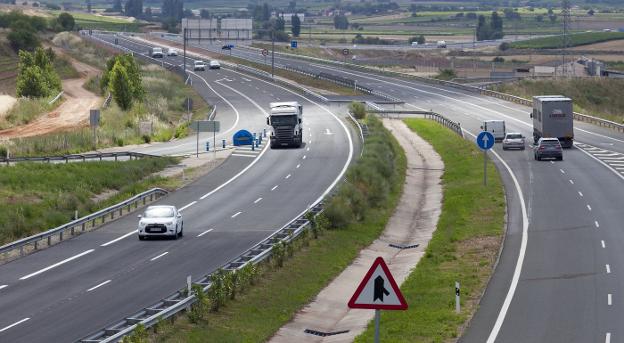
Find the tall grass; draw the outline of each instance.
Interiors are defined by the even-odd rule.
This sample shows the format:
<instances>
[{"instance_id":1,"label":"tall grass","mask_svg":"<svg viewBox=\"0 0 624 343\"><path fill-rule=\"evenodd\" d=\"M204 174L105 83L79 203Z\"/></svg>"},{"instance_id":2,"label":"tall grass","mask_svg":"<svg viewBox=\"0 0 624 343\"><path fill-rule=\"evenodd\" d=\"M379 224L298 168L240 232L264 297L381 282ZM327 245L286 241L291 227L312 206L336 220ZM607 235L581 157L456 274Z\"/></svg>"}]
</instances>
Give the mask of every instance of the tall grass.
<instances>
[{"instance_id":1,"label":"tall grass","mask_svg":"<svg viewBox=\"0 0 624 343\"><path fill-rule=\"evenodd\" d=\"M80 73L74 68L69 59L63 56L58 56L54 57L53 66L56 71L61 79L69 79L76 78L80 77Z\"/></svg>"},{"instance_id":2,"label":"tall grass","mask_svg":"<svg viewBox=\"0 0 624 343\"><path fill-rule=\"evenodd\" d=\"M62 101L58 101L54 104L50 105L49 102L53 97L48 97L46 98L20 98L16 103L6 114L3 118L0 118L0 130L16 126L27 124L58 105Z\"/></svg>"},{"instance_id":3,"label":"tall grass","mask_svg":"<svg viewBox=\"0 0 624 343\"><path fill-rule=\"evenodd\" d=\"M52 228L67 222L73 217L75 209L82 215L93 212L108 205L110 201L99 203L94 200L95 196L106 191L119 191L119 198L143 191L146 187L145 177L164 168L176 160L169 158L148 158L139 160L120 162L93 162L62 164L22 163L13 166L0 168L0 244Z\"/></svg>"},{"instance_id":4,"label":"tall grass","mask_svg":"<svg viewBox=\"0 0 624 343\"><path fill-rule=\"evenodd\" d=\"M574 100L575 110L586 114L600 117L618 122L624 122L624 97L622 97L622 90L624 86L624 80L620 79L596 78L590 79L540 80L535 81L531 80L523 80L518 82L498 85L493 88L501 92L513 94L525 98L530 98L535 95L554 94L562 94Z\"/></svg>"}]
</instances>

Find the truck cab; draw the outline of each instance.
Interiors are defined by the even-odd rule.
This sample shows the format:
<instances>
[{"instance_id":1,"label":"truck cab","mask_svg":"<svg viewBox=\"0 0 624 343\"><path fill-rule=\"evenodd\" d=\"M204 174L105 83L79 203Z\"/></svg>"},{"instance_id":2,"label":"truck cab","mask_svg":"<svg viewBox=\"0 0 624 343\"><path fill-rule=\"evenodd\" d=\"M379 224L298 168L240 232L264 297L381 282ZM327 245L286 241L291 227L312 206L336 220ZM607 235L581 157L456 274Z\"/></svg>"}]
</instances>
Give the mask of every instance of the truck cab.
<instances>
[{"instance_id":1,"label":"truck cab","mask_svg":"<svg viewBox=\"0 0 624 343\"><path fill-rule=\"evenodd\" d=\"M163 49L159 47L153 47L155 48L151 48L151 53L150 53L152 58L163 58L164 56Z\"/></svg>"},{"instance_id":2,"label":"truck cab","mask_svg":"<svg viewBox=\"0 0 624 343\"><path fill-rule=\"evenodd\" d=\"M302 120L303 106L297 102L272 102L270 105L270 110L269 115L267 118L267 125L270 125L272 128L270 136L270 147L272 148L293 146L296 147L301 147L303 141L302 137L303 133L302 126Z\"/></svg>"},{"instance_id":3,"label":"truck cab","mask_svg":"<svg viewBox=\"0 0 624 343\"><path fill-rule=\"evenodd\" d=\"M485 120L480 128L484 131L490 132L494 137L496 141L501 141L505 138L506 132L506 128L504 120Z\"/></svg>"}]
</instances>

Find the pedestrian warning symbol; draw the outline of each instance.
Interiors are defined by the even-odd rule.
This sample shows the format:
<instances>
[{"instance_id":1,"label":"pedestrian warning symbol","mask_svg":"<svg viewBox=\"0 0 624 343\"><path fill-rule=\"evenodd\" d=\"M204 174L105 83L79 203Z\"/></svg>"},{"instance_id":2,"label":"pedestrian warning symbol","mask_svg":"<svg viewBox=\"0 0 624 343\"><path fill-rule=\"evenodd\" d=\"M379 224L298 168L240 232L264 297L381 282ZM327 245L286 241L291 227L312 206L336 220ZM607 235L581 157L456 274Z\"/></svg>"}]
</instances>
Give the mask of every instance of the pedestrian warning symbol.
<instances>
[{"instance_id":1,"label":"pedestrian warning symbol","mask_svg":"<svg viewBox=\"0 0 624 343\"><path fill-rule=\"evenodd\" d=\"M370 269L367 273L348 303L349 308L371 309L394 310L406 310L408 306L389 270L382 257L377 257Z\"/></svg>"}]
</instances>

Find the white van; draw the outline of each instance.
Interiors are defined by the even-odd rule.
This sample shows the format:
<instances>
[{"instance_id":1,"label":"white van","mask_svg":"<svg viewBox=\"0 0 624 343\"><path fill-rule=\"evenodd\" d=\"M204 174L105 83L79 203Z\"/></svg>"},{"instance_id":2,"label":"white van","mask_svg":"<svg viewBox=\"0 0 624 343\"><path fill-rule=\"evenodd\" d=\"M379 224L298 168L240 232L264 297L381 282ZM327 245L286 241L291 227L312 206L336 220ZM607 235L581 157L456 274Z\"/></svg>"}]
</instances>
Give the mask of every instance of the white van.
<instances>
[{"instance_id":1,"label":"white van","mask_svg":"<svg viewBox=\"0 0 624 343\"><path fill-rule=\"evenodd\" d=\"M506 129L505 122L502 120L487 120L483 122L483 126L480 127L484 131L490 132L494 137L496 142L497 141L502 141L505 137L506 133Z\"/></svg>"},{"instance_id":2,"label":"white van","mask_svg":"<svg viewBox=\"0 0 624 343\"><path fill-rule=\"evenodd\" d=\"M444 41L442 40L437 42L437 48L447 48L447 43Z\"/></svg>"}]
</instances>

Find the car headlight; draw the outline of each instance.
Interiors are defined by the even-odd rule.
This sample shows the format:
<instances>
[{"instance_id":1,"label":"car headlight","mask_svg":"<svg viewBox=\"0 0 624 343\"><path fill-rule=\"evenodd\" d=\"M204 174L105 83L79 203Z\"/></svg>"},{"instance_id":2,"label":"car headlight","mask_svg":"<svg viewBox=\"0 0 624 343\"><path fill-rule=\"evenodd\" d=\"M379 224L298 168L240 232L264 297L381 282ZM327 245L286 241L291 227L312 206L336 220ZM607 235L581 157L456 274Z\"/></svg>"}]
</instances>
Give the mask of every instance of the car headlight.
<instances>
[{"instance_id":1,"label":"car headlight","mask_svg":"<svg viewBox=\"0 0 624 343\"><path fill-rule=\"evenodd\" d=\"M171 221L169 222L163 223L168 226L175 224L173 223L175 222Z\"/></svg>"},{"instance_id":2,"label":"car headlight","mask_svg":"<svg viewBox=\"0 0 624 343\"><path fill-rule=\"evenodd\" d=\"M147 224L143 222L139 222L139 226L141 227L145 227L146 225Z\"/></svg>"}]
</instances>

